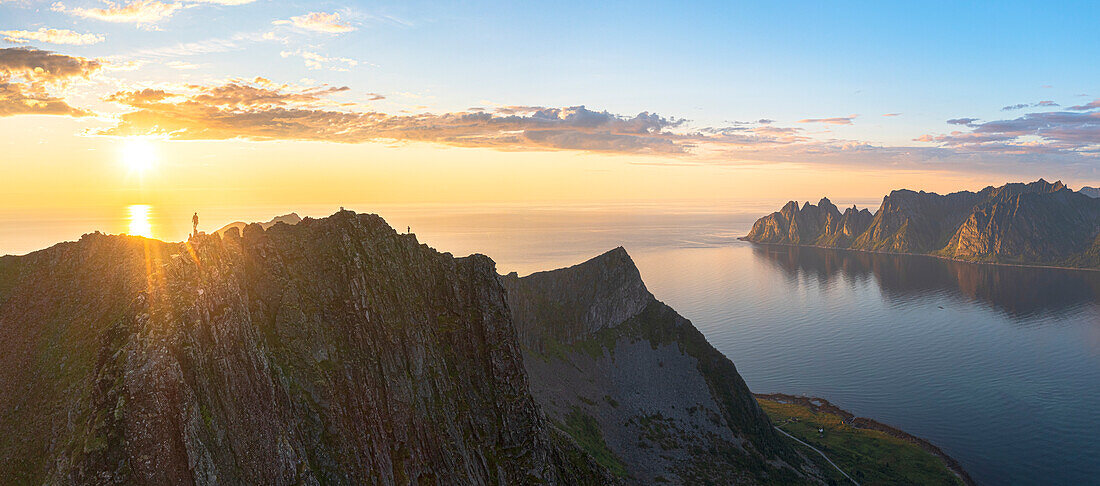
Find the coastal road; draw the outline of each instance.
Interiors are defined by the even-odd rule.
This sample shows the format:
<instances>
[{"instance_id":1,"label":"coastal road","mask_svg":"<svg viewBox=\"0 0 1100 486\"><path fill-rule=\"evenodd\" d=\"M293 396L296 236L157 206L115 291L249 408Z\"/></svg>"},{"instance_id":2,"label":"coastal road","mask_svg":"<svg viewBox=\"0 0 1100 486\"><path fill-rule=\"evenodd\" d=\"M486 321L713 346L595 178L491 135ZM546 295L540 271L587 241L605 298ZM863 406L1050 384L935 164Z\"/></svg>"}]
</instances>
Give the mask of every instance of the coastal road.
<instances>
[{"instance_id":1,"label":"coastal road","mask_svg":"<svg viewBox=\"0 0 1100 486\"><path fill-rule=\"evenodd\" d=\"M821 451L807 443L800 440L801 439L796 438L777 426L776 425L775 429L795 441L807 447L816 452L820 455L839 472L857 486L861 485L857 482L837 465Z\"/></svg>"}]
</instances>

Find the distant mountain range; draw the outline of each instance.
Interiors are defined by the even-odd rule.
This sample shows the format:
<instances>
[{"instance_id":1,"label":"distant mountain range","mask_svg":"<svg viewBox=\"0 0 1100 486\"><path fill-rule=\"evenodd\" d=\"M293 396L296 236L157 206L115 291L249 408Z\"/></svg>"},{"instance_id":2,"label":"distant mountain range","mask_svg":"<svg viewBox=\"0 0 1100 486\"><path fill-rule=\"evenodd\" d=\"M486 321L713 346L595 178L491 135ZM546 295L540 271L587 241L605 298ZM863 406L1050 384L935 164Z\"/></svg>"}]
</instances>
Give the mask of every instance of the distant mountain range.
<instances>
[{"instance_id":1,"label":"distant mountain range","mask_svg":"<svg viewBox=\"0 0 1100 486\"><path fill-rule=\"evenodd\" d=\"M1077 191L1081 193L1093 198L1100 198L1100 188L1085 186Z\"/></svg>"},{"instance_id":2,"label":"distant mountain range","mask_svg":"<svg viewBox=\"0 0 1100 486\"><path fill-rule=\"evenodd\" d=\"M758 220L744 240L759 243L783 244L897 253L928 254L947 258L981 262L1100 268L1100 199L1087 196L1085 190L1073 192L1060 182L1050 183L1042 179L1028 184L1014 183L998 187L989 186L978 192L963 191L945 195L897 189L886 196L876 214L850 207L842 213L825 197L816 205L791 201L779 211Z\"/></svg>"},{"instance_id":3,"label":"distant mountain range","mask_svg":"<svg viewBox=\"0 0 1100 486\"><path fill-rule=\"evenodd\" d=\"M302 219L297 213L293 212L288 214L274 217L272 220L262 223L258 223L264 230L268 229L278 223L283 223L293 225L302 221ZM236 228L239 232L243 234L244 229L249 223L239 221L230 223L215 231L215 234L222 236L228 231L233 228Z\"/></svg>"}]
</instances>

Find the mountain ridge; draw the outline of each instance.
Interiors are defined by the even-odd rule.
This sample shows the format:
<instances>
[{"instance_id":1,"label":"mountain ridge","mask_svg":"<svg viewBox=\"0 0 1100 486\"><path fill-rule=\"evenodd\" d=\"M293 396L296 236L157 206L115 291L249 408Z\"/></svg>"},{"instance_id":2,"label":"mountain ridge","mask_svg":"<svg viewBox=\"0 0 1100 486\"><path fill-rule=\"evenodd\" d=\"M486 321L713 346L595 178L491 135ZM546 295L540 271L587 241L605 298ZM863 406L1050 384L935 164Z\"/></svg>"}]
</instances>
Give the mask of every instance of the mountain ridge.
<instances>
[{"instance_id":1,"label":"mountain ridge","mask_svg":"<svg viewBox=\"0 0 1100 486\"><path fill-rule=\"evenodd\" d=\"M799 209L796 202L789 202L780 211L758 219L749 234L740 239L756 243L795 245L907 254L925 254L960 260L988 263L1025 264L1082 268L1100 268L1100 201L1070 190L1059 181L1052 183L1040 179L1029 184L1013 183L998 187L989 186L978 192L962 191L944 195L906 190L896 190L887 195L867 225L853 238L829 238L828 225L811 223L820 220L821 209L808 203ZM856 221L851 227L858 231L863 221L853 217Z\"/></svg>"},{"instance_id":2,"label":"mountain ridge","mask_svg":"<svg viewBox=\"0 0 1100 486\"><path fill-rule=\"evenodd\" d=\"M92 234L24 256L0 259L0 458L0 474L14 482L58 484L150 483L161 484L240 484L469 483L614 484L615 478L545 419L531 395L505 296L491 259L480 254L458 259L420 244L410 235L399 235L379 217L343 211L326 218L264 228L259 223L229 230L224 237L203 234L183 243L167 243L139 237Z\"/></svg>"},{"instance_id":3,"label":"mountain ridge","mask_svg":"<svg viewBox=\"0 0 1100 486\"><path fill-rule=\"evenodd\" d=\"M696 327L648 292L632 259L621 246L577 265L522 277L514 273L502 277L515 318L533 395L552 420L565 430L578 433L571 424L585 423L591 435L598 435L602 462L632 484L669 482L679 484L735 483L758 484L823 483L820 466L779 438L731 361L710 345ZM564 303L580 311L563 314ZM630 305L608 306L608 299Z\"/></svg>"}]
</instances>

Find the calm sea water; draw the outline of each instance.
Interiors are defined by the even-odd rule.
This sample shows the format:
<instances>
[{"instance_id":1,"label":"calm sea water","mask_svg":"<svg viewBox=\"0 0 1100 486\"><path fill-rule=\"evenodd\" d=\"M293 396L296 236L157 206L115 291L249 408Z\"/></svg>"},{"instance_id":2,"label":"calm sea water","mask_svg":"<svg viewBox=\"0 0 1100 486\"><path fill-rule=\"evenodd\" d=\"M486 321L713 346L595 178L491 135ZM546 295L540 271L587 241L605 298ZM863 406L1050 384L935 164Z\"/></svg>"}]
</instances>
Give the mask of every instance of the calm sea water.
<instances>
[{"instance_id":1,"label":"calm sea water","mask_svg":"<svg viewBox=\"0 0 1100 486\"><path fill-rule=\"evenodd\" d=\"M632 254L650 291L695 323L715 347L732 359L752 390L821 396L858 415L870 417L928 439L957 459L979 483L990 485L1100 485L1100 272L991 266L952 262L926 257L878 255L844 251L757 246L735 240L746 233L758 213L695 213L629 217L602 214L570 220L542 215L555 224L535 218L482 216L489 224L465 226L458 236L444 232L425 236L440 247L483 252L495 257L502 271L518 270L521 274L576 263L621 243Z\"/></svg>"},{"instance_id":2,"label":"calm sea water","mask_svg":"<svg viewBox=\"0 0 1100 486\"><path fill-rule=\"evenodd\" d=\"M479 251L495 258L499 271L525 273L570 265L622 244L632 254L651 292L693 321L715 347L730 357L753 391L804 394L824 397L857 414L876 419L928 439L956 458L981 484L1100 484L1100 299L1100 273L972 265L926 258L778 247L760 247L737 241L756 218L779 204L768 202L732 210L653 207L488 208L437 206L371 208L403 231L409 225L421 241L459 256ZM154 236L179 239L188 229L190 208L117 209L122 216L68 220L37 218L33 227L73 236L90 230L118 231L145 226L125 219L146 216ZM25 221L0 220L0 253L28 250L45 236L26 231ZM204 210L209 231L233 219L262 220L290 211L278 207ZM297 208L302 215L323 216L337 208Z\"/></svg>"}]
</instances>

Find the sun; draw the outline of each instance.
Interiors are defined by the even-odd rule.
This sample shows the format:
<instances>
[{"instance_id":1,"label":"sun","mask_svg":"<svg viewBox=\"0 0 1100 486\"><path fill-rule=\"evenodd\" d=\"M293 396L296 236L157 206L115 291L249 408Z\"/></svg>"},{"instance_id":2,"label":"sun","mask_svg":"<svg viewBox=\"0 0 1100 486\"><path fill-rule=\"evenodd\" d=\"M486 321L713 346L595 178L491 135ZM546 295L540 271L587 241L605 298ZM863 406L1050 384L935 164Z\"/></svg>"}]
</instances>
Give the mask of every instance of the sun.
<instances>
[{"instance_id":1,"label":"sun","mask_svg":"<svg viewBox=\"0 0 1100 486\"><path fill-rule=\"evenodd\" d=\"M120 152L122 163L126 166L128 170L139 175L143 175L154 167L158 157L157 148L150 140L142 138L132 138L124 141Z\"/></svg>"}]
</instances>

